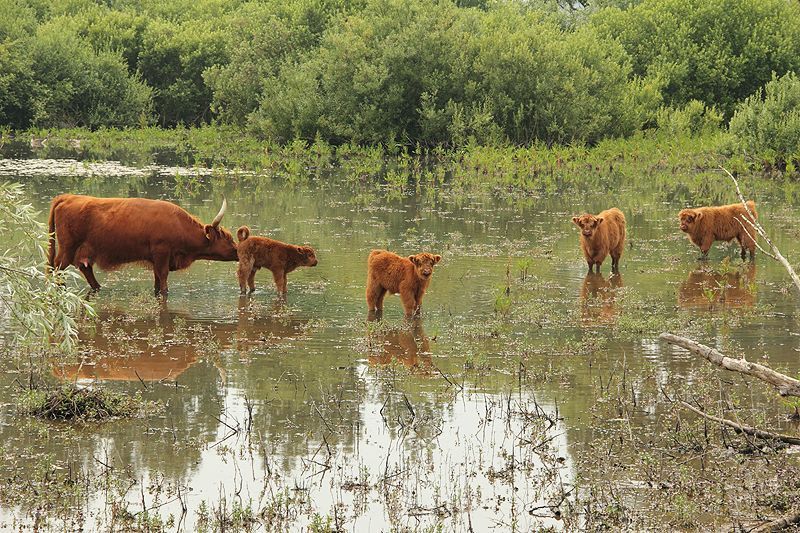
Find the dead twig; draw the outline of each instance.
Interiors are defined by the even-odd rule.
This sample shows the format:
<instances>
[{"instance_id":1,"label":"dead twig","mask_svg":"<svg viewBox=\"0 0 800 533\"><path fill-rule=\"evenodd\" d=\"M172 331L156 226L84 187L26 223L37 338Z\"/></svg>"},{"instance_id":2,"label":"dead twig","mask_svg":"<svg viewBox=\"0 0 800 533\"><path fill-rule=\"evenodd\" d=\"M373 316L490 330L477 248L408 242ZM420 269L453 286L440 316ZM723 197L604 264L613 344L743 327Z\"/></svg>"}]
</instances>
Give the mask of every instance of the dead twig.
<instances>
[{"instance_id":1,"label":"dead twig","mask_svg":"<svg viewBox=\"0 0 800 533\"><path fill-rule=\"evenodd\" d=\"M706 359L710 362L731 371L737 372L755 377L775 387L781 396L793 396L800 397L800 381L763 365L749 362L743 358L737 359L731 358L712 348L687 338L667 333L662 333L659 338L671 344L679 346Z\"/></svg>"}]
</instances>

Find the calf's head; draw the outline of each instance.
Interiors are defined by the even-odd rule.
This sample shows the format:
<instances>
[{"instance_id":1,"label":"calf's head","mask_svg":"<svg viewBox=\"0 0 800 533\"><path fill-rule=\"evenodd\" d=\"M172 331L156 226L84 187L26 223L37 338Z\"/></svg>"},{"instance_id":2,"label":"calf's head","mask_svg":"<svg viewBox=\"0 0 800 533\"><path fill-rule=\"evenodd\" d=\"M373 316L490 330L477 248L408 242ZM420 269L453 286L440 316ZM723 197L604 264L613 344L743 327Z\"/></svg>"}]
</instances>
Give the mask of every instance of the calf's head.
<instances>
[{"instance_id":1,"label":"calf's head","mask_svg":"<svg viewBox=\"0 0 800 533\"><path fill-rule=\"evenodd\" d=\"M441 260L441 256L428 253L419 253L421 254L412 255L408 257L414 266L417 277L424 280L429 279L433 272L434 265L435 265Z\"/></svg>"},{"instance_id":2,"label":"calf's head","mask_svg":"<svg viewBox=\"0 0 800 533\"><path fill-rule=\"evenodd\" d=\"M697 221L701 219L704 214L700 211L689 209L682 209L679 214L680 227L681 231L685 232L689 232Z\"/></svg>"},{"instance_id":3,"label":"calf's head","mask_svg":"<svg viewBox=\"0 0 800 533\"><path fill-rule=\"evenodd\" d=\"M604 219L601 217L597 217L591 214L584 214L572 218L573 223L580 228L583 236L587 238L591 238L602 223Z\"/></svg>"},{"instance_id":4,"label":"calf's head","mask_svg":"<svg viewBox=\"0 0 800 533\"><path fill-rule=\"evenodd\" d=\"M208 247L202 257L207 259L227 261L238 261L237 247L230 232L219 225L227 207L227 202L223 198L223 204L217 216L213 219L212 223L204 226L204 230L205 236L208 241Z\"/></svg>"},{"instance_id":5,"label":"calf's head","mask_svg":"<svg viewBox=\"0 0 800 533\"><path fill-rule=\"evenodd\" d=\"M301 265L312 267L317 266L318 262L313 248L309 246L297 246L296 250L301 260Z\"/></svg>"}]
</instances>

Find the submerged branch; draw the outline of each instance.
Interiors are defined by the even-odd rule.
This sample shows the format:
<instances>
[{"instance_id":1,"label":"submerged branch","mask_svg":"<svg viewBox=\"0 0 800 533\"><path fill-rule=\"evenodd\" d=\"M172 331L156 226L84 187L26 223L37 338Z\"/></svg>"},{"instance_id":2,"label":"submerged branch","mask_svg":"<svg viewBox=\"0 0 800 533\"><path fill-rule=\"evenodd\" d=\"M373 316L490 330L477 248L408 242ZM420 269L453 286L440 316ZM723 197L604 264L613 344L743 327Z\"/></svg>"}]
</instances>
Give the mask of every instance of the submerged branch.
<instances>
[{"instance_id":1,"label":"submerged branch","mask_svg":"<svg viewBox=\"0 0 800 533\"><path fill-rule=\"evenodd\" d=\"M671 344L679 346L706 359L710 362L731 371L737 372L755 377L775 387L781 396L795 396L800 397L800 381L763 365L749 362L743 358L739 359L730 358L715 349L696 342L690 339L668 333L662 333L659 338Z\"/></svg>"},{"instance_id":2,"label":"submerged branch","mask_svg":"<svg viewBox=\"0 0 800 533\"><path fill-rule=\"evenodd\" d=\"M800 437L774 433L762 430L749 426L742 425L727 419L722 418L711 415L699 409L684 401L678 402L684 407L707 419L724 425L730 427L736 432L745 434L767 440L776 440L795 445L800 445Z\"/></svg>"},{"instance_id":3,"label":"submerged branch","mask_svg":"<svg viewBox=\"0 0 800 533\"><path fill-rule=\"evenodd\" d=\"M769 522L751 530L750 533L772 533L786 530L789 526L799 524L800 522L800 513L797 513L785 516L779 519Z\"/></svg>"}]
</instances>

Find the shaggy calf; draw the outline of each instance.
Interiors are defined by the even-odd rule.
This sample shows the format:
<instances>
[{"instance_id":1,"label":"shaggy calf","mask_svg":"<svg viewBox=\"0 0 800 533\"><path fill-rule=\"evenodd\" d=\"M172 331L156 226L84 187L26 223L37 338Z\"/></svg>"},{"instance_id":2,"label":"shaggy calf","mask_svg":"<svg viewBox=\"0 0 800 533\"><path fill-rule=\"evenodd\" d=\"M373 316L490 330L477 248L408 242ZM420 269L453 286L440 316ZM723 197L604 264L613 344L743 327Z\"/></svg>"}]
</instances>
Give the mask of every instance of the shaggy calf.
<instances>
[{"instance_id":1,"label":"shaggy calf","mask_svg":"<svg viewBox=\"0 0 800 533\"><path fill-rule=\"evenodd\" d=\"M602 263L610 253L612 260L612 272L618 271L620 258L623 252L626 234L626 221L623 213L618 208L612 208L601 212L597 215L585 214L571 218L573 223L581 229L580 242L583 253L591 273L593 265L597 265L596 270L599 274Z\"/></svg>"},{"instance_id":2,"label":"shaggy calf","mask_svg":"<svg viewBox=\"0 0 800 533\"><path fill-rule=\"evenodd\" d=\"M741 249L741 257L743 261L746 257L746 251L750 251L750 259L754 260L755 242L748 234L755 231L745 220L755 221L748 214L743 205L739 203L722 206L703 207L691 209L684 209L679 212L680 229L687 234L692 243L699 247L702 254L701 259L706 259L709 251L714 241L722 241L729 242L736 237ZM757 218L754 201L748 201L747 204L754 217ZM746 232L743 226L748 226Z\"/></svg>"},{"instance_id":3,"label":"shaggy calf","mask_svg":"<svg viewBox=\"0 0 800 533\"><path fill-rule=\"evenodd\" d=\"M399 294L403 305L406 317L410 318L419 312L424 294L430 282L434 266L441 260L441 256L428 253L422 253L410 256L406 258L385 250L372 250L368 259L368 275L366 291L366 298L369 311L380 315L383 310L383 303L386 293Z\"/></svg>"},{"instance_id":4,"label":"shaggy calf","mask_svg":"<svg viewBox=\"0 0 800 533\"><path fill-rule=\"evenodd\" d=\"M261 268L268 268L272 273L278 292L284 297L287 292L287 274L300 266L314 267L318 264L314 249L308 246L298 246L292 245L264 237L250 236L250 229L246 226L242 226L237 230L239 261L237 272L241 293L245 294L247 285L251 293L255 290L254 279L256 272Z\"/></svg>"}]
</instances>

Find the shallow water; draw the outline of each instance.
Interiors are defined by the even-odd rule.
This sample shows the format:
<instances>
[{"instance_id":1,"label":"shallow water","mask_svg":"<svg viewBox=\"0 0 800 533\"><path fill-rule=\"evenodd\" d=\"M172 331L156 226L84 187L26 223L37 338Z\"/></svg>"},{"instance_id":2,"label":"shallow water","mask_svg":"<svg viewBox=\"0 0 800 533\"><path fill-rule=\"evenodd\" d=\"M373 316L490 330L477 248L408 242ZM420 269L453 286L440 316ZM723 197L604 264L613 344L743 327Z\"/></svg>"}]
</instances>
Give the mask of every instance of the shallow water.
<instances>
[{"instance_id":1,"label":"shallow water","mask_svg":"<svg viewBox=\"0 0 800 533\"><path fill-rule=\"evenodd\" d=\"M415 528L442 523L446 529L559 527L558 505L578 474L574 458L585 452L591 431L590 388L616 378L621 368L651 368L664 379L691 379L701 362L635 329L655 308L663 319L698 324L701 340L797 374L800 339L796 334L796 301L782 268L762 256L753 264L740 264L737 251L717 242L707 264L696 261L698 252L677 229L676 213L685 203L653 183L629 184L607 195L578 188L533 195L473 195L452 190L395 192L379 186L319 182L291 188L267 178L152 166L144 170L120 164L0 159L0 179L20 181L45 221L49 199L64 192L109 196L143 196L174 201L206 221L213 217L224 194L230 207L222 224L231 229L247 223L254 234L315 247L320 265L290 273L288 302L277 301L269 272L260 271L255 295L240 297L233 263L200 262L169 277L170 294L166 302L151 297L152 273L136 266L97 276L104 289L93 298L100 316L84 325L81 335L82 360L54 366L53 376L89 386L96 381L164 403L164 412L138 420L89 425L76 431L48 424L45 438L33 435L11 406L17 380L26 376L4 362L1 431L5 456L50 453L56 466L94 472L109 465L138 483L120 496L134 513L146 507L192 530L202 503L250 506L269 524L296 528L314 521L315 512L347 530ZM398 297L387 298L384 324L367 323L364 296L367 253L375 247L407 254L428 251L441 254L419 321L405 326ZM585 211L596 212L613 204L627 213L629 242L619 275L587 275L570 217ZM795 258L800 250L790 223L792 208L777 185L752 184L762 220L768 220L785 255ZM50 517L50 523L107 527L115 518L107 494L88 497L84 515ZM37 522L26 505L6 505L0 513L5 524ZM622 331L588 353L593 338L612 328ZM656 413L644 404L639 414L644 428ZM174 488L179 486L189 512L183 517ZM724 197L728 187L721 176L716 187Z\"/></svg>"}]
</instances>

